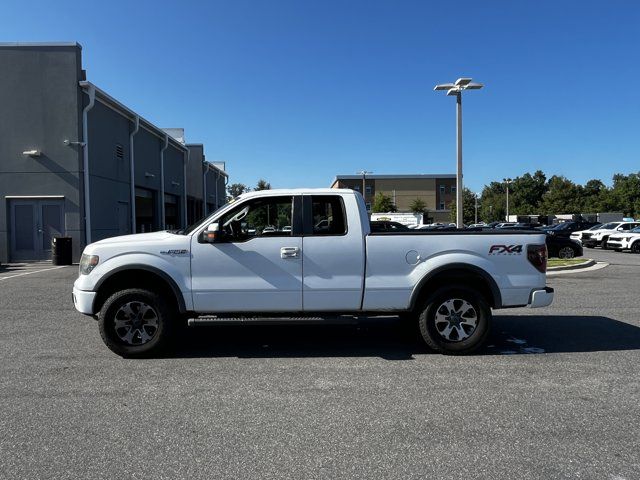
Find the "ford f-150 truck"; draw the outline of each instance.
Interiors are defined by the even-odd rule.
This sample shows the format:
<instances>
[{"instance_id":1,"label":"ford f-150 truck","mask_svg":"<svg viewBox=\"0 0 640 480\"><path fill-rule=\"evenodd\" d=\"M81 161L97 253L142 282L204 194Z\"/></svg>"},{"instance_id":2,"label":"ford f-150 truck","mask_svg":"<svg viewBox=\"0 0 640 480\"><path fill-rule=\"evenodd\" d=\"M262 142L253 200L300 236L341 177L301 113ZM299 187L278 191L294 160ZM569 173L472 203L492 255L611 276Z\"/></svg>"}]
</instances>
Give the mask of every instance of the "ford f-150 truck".
<instances>
[{"instance_id":1,"label":"ford f-150 truck","mask_svg":"<svg viewBox=\"0 0 640 480\"><path fill-rule=\"evenodd\" d=\"M423 231L371 232L364 200L358 192L340 189L311 189L303 190L269 190L244 194L184 231L162 231L109 238L88 245L81 256L79 276L73 287L73 303L79 312L98 318L101 336L107 346L117 354L129 357L156 355L169 343L173 330L186 324L257 320L315 319L343 315L368 316L396 314L416 322L426 344L437 351L451 354L468 353L480 346L489 332L491 309L547 306L553 301L553 289L546 286L547 252L544 233L533 231Z\"/></svg>"}]
</instances>

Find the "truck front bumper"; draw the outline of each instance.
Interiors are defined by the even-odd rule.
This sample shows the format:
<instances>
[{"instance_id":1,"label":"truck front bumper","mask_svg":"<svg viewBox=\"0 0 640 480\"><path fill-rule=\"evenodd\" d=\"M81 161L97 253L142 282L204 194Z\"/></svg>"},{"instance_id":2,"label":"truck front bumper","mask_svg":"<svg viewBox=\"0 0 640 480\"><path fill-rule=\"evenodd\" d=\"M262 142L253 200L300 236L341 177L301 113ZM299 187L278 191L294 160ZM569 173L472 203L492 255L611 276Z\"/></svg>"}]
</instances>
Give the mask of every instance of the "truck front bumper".
<instances>
[{"instance_id":1,"label":"truck front bumper","mask_svg":"<svg viewBox=\"0 0 640 480\"><path fill-rule=\"evenodd\" d=\"M554 289L550 287L546 287L543 289L537 290L533 290L531 294L531 298L528 306L531 308L536 308L548 306L553 302L554 294Z\"/></svg>"},{"instance_id":2,"label":"truck front bumper","mask_svg":"<svg viewBox=\"0 0 640 480\"><path fill-rule=\"evenodd\" d=\"M93 306L96 294L96 292L79 290L74 285L72 295L74 306L78 312L89 315L94 315Z\"/></svg>"}]
</instances>

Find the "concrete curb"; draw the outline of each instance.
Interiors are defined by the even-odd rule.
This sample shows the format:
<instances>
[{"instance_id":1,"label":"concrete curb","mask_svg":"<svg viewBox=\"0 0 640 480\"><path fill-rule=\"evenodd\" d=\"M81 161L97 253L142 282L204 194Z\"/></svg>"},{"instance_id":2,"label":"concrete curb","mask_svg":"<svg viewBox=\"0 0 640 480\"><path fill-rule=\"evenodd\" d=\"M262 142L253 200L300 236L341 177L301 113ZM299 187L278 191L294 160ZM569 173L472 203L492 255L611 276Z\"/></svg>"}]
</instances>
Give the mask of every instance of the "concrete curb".
<instances>
[{"instance_id":1,"label":"concrete curb","mask_svg":"<svg viewBox=\"0 0 640 480\"><path fill-rule=\"evenodd\" d=\"M548 276L563 275L561 274L579 273L581 272L598 270L609 266L609 263L603 262L597 262L593 260L589 260L580 264L563 267L553 267L548 269L547 274Z\"/></svg>"},{"instance_id":2,"label":"concrete curb","mask_svg":"<svg viewBox=\"0 0 640 480\"><path fill-rule=\"evenodd\" d=\"M592 259L588 259L581 263L572 265L552 267L548 267L547 271L557 271L574 270L578 269L587 268L596 264L596 262Z\"/></svg>"}]
</instances>

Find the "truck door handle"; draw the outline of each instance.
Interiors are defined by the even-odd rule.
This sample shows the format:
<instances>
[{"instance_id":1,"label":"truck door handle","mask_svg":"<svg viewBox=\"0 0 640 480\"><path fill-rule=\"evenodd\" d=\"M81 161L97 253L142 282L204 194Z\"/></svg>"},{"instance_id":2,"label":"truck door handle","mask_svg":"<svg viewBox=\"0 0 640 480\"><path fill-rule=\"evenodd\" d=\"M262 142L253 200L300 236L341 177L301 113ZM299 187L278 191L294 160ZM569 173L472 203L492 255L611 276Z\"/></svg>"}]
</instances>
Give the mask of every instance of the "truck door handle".
<instances>
[{"instance_id":1,"label":"truck door handle","mask_svg":"<svg viewBox=\"0 0 640 480\"><path fill-rule=\"evenodd\" d=\"M280 252L281 258L291 258L298 257L300 249L297 247L281 247Z\"/></svg>"}]
</instances>

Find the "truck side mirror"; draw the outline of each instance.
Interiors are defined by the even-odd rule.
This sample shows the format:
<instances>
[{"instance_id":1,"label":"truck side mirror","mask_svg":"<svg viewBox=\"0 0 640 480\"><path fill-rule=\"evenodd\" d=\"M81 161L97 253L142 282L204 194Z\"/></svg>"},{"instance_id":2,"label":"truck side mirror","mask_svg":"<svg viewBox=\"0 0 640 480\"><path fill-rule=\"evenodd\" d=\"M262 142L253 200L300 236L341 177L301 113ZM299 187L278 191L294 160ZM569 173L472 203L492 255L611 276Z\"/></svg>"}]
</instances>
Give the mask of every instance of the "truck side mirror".
<instances>
[{"instance_id":1,"label":"truck side mirror","mask_svg":"<svg viewBox=\"0 0 640 480\"><path fill-rule=\"evenodd\" d=\"M216 222L217 223L211 223L203 233L203 241L206 243L219 243L223 240L225 231L220 228L220 224Z\"/></svg>"}]
</instances>

